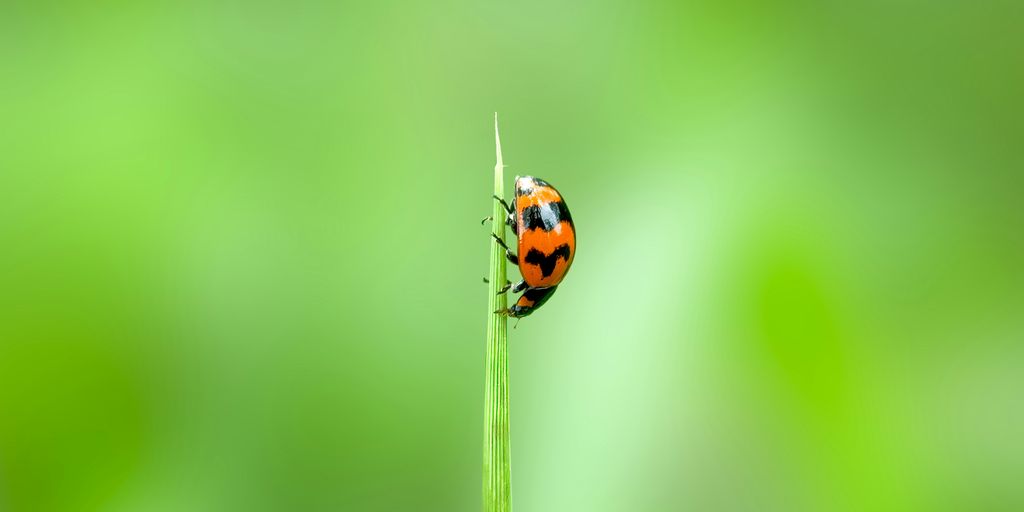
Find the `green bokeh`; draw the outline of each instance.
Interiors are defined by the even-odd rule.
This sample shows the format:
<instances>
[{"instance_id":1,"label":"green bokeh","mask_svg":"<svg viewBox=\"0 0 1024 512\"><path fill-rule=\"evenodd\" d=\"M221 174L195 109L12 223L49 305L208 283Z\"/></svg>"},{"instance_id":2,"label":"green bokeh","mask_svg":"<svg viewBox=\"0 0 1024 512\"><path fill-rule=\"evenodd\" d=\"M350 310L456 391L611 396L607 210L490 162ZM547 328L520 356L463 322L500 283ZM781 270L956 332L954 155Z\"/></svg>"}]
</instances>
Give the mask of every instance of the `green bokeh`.
<instances>
[{"instance_id":1,"label":"green bokeh","mask_svg":"<svg viewBox=\"0 0 1024 512\"><path fill-rule=\"evenodd\" d=\"M499 111L507 175L535 174L557 185L571 207L581 244L572 271L552 301L510 333L513 502L524 511L975 511L1024 509L1024 217L1021 196L1024 185L1024 5L1017 1L900 2L380 2L8 3L0 18L0 511L472 511L480 508L487 232L477 221L491 209L492 112Z\"/></svg>"}]
</instances>

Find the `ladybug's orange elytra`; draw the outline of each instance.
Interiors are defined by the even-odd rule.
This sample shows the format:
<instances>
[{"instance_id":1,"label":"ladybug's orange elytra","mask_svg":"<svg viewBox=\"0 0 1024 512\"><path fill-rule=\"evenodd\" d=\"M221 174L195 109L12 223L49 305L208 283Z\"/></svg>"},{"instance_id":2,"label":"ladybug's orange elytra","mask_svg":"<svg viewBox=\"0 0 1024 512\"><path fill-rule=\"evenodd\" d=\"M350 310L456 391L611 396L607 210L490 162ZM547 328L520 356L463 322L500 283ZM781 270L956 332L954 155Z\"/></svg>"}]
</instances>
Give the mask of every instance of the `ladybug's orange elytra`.
<instances>
[{"instance_id":1,"label":"ladybug's orange elytra","mask_svg":"<svg viewBox=\"0 0 1024 512\"><path fill-rule=\"evenodd\" d=\"M508 259L519 266L523 280L513 285L506 286L502 291L524 292L514 306L500 312L513 317L524 317L538 309L554 292L570 268L576 251L576 237L574 224L565 202L560 193L546 181L530 176L517 176L515 182L515 198L513 207L498 197L509 213L506 223L512 227L518 239L518 255L514 254L505 246ZM504 246L500 239L494 237Z\"/></svg>"}]
</instances>

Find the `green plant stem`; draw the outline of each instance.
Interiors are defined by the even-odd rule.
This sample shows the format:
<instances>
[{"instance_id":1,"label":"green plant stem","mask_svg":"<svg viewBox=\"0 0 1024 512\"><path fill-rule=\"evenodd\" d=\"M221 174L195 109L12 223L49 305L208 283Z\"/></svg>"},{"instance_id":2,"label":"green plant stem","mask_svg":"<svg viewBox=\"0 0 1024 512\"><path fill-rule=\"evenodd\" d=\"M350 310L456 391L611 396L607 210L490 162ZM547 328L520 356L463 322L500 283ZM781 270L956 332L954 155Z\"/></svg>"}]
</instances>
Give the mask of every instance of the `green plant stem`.
<instances>
[{"instance_id":1,"label":"green plant stem","mask_svg":"<svg viewBox=\"0 0 1024 512\"><path fill-rule=\"evenodd\" d=\"M486 362L483 479L483 500L485 512L507 512L511 510L509 412L507 342L507 317L494 312L507 308L506 295L497 292L507 281L505 251L491 238ZM503 166L497 118L495 113L496 164L494 170L494 196L504 198L503 175ZM503 240L505 239L505 211L498 201L492 199L494 206L492 232Z\"/></svg>"}]
</instances>

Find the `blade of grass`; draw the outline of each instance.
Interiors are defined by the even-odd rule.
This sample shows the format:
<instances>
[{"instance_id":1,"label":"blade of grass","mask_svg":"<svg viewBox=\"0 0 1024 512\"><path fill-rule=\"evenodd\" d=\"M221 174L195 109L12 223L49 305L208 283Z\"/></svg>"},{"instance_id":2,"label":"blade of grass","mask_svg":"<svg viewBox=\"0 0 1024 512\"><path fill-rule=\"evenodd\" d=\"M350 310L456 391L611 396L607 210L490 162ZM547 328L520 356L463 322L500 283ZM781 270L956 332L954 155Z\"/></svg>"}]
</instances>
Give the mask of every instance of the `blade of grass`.
<instances>
[{"instance_id":1,"label":"blade of grass","mask_svg":"<svg viewBox=\"0 0 1024 512\"><path fill-rule=\"evenodd\" d=\"M507 308L506 295L497 293L507 280L505 253L497 242L490 238L491 242L489 285L485 391L483 486L483 507L485 512L506 512L511 511L509 409L507 345L507 317L493 312ZM496 164L494 170L494 196L504 197L502 156L498 127L497 112L494 119L496 154ZM492 199L494 206L492 232L503 240L505 239L505 211L498 201Z\"/></svg>"}]
</instances>

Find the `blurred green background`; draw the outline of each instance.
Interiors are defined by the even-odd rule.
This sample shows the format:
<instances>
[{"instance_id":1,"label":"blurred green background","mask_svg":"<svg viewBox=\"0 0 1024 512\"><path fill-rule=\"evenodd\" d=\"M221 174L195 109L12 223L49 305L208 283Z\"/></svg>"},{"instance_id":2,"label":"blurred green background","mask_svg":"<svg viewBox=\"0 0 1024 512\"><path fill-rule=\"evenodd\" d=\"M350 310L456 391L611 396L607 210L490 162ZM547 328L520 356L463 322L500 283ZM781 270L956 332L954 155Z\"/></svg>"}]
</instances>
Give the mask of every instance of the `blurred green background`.
<instances>
[{"instance_id":1,"label":"blurred green background","mask_svg":"<svg viewBox=\"0 0 1024 512\"><path fill-rule=\"evenodd\" d=\"M857 2L69 2L7 2L0 12L0 511L472 511L480 508L488 234L478 220L491 211L492 112L499 111L507 174L537 174L563 191L576 222L581 245L572 271L551 302L510 332L513 502L522 511L1024 511L1024 107L1024 3L896 0Z\"/></svg>"}]
</instances>

